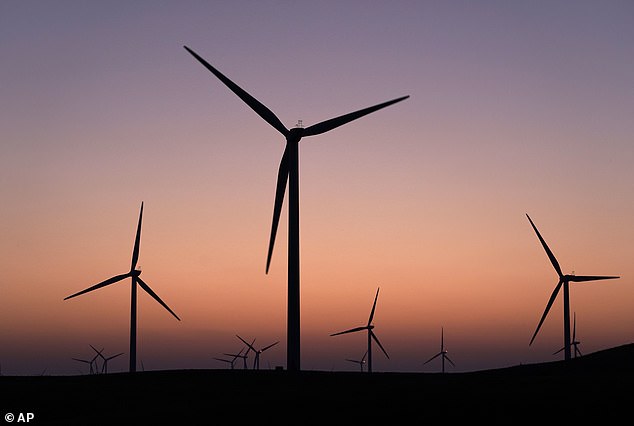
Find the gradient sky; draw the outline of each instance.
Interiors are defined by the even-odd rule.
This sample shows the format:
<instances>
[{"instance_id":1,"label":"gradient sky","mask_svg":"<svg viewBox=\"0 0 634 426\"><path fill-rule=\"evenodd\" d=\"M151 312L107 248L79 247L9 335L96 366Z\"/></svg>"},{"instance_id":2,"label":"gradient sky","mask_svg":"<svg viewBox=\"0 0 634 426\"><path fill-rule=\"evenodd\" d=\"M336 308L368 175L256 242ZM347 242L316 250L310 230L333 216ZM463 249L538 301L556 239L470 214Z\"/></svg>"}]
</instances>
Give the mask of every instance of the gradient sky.
<instances>
[{"instance_id":1,"label":"gradient sky","mask_svg":"<svg viewBox=\"0 0 634 426\"><path fill-rule=\"evenodd\" d=\"M188 45L276 113L288 128L300 119L307 125L407 94L412 98L322 135L304 139L300 144L302 369L355 370L344 358L360 358L365 350L365 334L328 337L330 333L366 324L376 288L380 287L374 330L392 358L375 353L375 371L438 371L441 363L422 364L439 350L441 326L457 372L561 359L551 354L562 346L562 298L558 298L533 345L528 344L558 278L524 214L529 213L567 274L621 275L619 280L571 285L571 310L577 313L577 334L583 354L634 341L634 3L630 1L322 1L108 1L0 1L0 360L3 374L75 374L86 369L70 358L91 356L90 345L105 347L105 354L127 353L109 365L111 371L126 371L129 339L129 280L65 302L62 298L129 269L139 206L145 203L140 260L144 279L183 320L179 323L145 293L139 293L138 359L146 369L225 368L211 357L241 349L236 333L263 346L280 339L280 343L262 355L261 366L286 365L286 203L269 276L264 273L277 172L285 141L181 47Z\"/></svg>"}]
</instances>

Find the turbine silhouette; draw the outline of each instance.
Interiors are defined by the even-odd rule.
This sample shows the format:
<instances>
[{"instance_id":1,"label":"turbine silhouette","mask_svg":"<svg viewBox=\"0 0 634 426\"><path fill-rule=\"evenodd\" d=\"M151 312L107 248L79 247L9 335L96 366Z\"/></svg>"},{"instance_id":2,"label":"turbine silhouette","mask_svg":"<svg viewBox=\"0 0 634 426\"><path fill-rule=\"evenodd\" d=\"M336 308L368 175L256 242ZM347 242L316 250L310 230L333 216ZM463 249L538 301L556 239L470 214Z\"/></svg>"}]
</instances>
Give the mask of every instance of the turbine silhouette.
<instances>
[{"instance_id":1,"label":"turbine silhouette","mask_svg":"<svg viewBox=\"0 0 634 426\"><path fill-rule=\"evenodd\" d=\"M423 366L439 356L441 356L442 362L442 370L441 368L442 373L445 373L445 360L449 361L452 365L452 366L456 367L452 360L448 357L447 353L448 353L444 346L444 330L445 329L441 328L441 339L440 352L435 355L424 363Z\"/></svg>"},{"instance_id":2,"label":"turbine silhouette","mask_svg":"<svg viewBox=\"0 0 634 426\"><path fill-rule=\"evenodd\" d=\"M101 373L106 374L108 373L108 361L109 361L121 355L123 355L123 353L119 353L115 355L107 357L105 357L102 353L104 349L100 351L98 351L94 346L90 345L92 349L96 352L96 356L101 358L102 360L102 364ZM95 359L95 363L96 365L96 361Z\"/></svg>"},{"instance_id":3,"label":"turbine silhouette","mask_svg":"<svg viewBox=\"0 0 634 426\"><path fill-rule=\"evenodd\" d=\"M247 347L246 349L247 349L245 353L243 355L242 352L245 348L242 348L237 354L225 353L223 355L235 357L234 358L234 363L237 358L241 358L243 361L243 369L247 369L247 363L248 353L251 349ZM252 343L253 344L255 340L255 338Z\"/></svg>"},{"instance_id":4,"label":"turbine silhouette","mask_svg":"<svg viewBox=\"0 0 634 426\"><path fill-rule=\"evenodd\" d=\"M573 325L572 340L571 344L574 348L574 358L578 357L577 356L581 357L582 355L581 351L577 348L580 343L581 342L576 339L576 313L573 313ZM555 355L559 353L564 350L565 350L565 347L563 347L557 351L552 354Z\"/></svg>"},{"instance_id":5,"label":"turbine silhouette","mask_svg":"<svg viewBox=\"0 0 634 426\"><path fill-rule=\"evenodd\" d=\"M558 262L554 255L544 240L528 214L526 214L529 221L559 277L559 280L548 302L544 312L534 333L530 341L529 346L532 344L545 319L561 288L563 287L564 321L564 356L565 360L571 359L570 324L569 282L582 282L613 279L620 278L617 276L586 276L564 275Z\"/></svg>"},{"instance_id":6,"label":"turbine silhouette","mask_svg":"<svg viewBox=\"0 0 634 426\"><path fill-rule=\"evenodd\" d=\"M230 356L233 358L229 360L222 358L213 358L219 361L225 362L230 364L230 367L233 371L235 362L237 359L242 357L242 351L245 349L243 348L236 354L223 353L223 355ZM245 363L245 368L246 366L246 361Z\"/></svg>"},{"instance_id":7,"label":"turbine silhouette","mask_svg":"<svg viewBox=\"0 0 634 426\"><path fill-rule=\"evenodd\" d=\"M340 332L334 333L329 336L333 336L355 332L360 331L367 330L367 357L368 373L372 373L372 338L376 342L387 358L389 359L389 356L384 348L378 339L373 331L374 327L372 322L374 315L379 292L379 287L377 290L372 308L368 322L366 326L357 327Z\"/></svg>"},{"instance_id":8,"label":"turbine silhouette","mask_svg":"<svg viewBox=\"0 0 634 426\"><path fill-rule=\"evenodd\" d=\"M366 364L366 359L368 352L366 351L363 356L361 360L347 359L345 360L347 361L358 364L360 367L360 371L363 372L364 370L363 366Z\"/></svg>"},{"instance_id":9,"label":"turbine silhouette","mask_svg":"<svg viewBox=\"0 0 634 426\"><path fill-rule=\"evenodd\" d=\"M96 352L96 356L95 354L92 359L88 360L76 358L72 358L73 360L84 363L89 364L89 374L98 374L99 372L97 363L97 359L101 356L101 352L104 350L103 347L101 351L100 351L95 348L91 345L88 345Z\"/></svg>"},{"instance_id":10,"label":"turbine silhouette","mask_svg":"<svg viewBox=\"0 0 634 426\"><path fill-rule=\"evenodd\" d=\"M177 319L181 320L160 298L140 277L141 270L135 269L138 261L139 253L143 207L143 201L141 205L134 246L130 272L115 276L93 286L64 298L64 301L115 283L127 278L131 278L131 315L130 338L130 348L129 371L136 372L136 350L137 296L137 284Z\"/></svg>"},{"instance_id":11,"label":"turbine silhouette","mask_svg":"<svg viewBox=\"0 0 634 426\"><path fill-rule=\"evenodd\" d=\"M255 369L259 370L259 368L260 354L265 351L279 343L279 341L278 341L258 350L256 350L253 346L254 341L255 343L255 338L251 344L250 344L238 335L236 335L238 338L248 346L249 350L252 350L255 354L255 356L253 366L254 371Z\"/></svg>"},{"instance_id":12,"label":"turbine silhouette","mask_svg":"<svg viewBox=\"0 0 634 426\"><path fill-rule=\"evenodd\" d=\"M405 96L370 107L330 119L305 128L301 127L287 129L273 112L233 82L187 46L183 47L263 119L282 134L286 140L286 146L279 165L271 231L266 266L266 273L268 274L287 182L289 190L288 237L288 257L287 348L287 370L292 371L300 371L300 298L299 225L299 184L298 143L303 137L321 134L381 109L406 99L410 96Z\"/></svg>"}]
</instances>

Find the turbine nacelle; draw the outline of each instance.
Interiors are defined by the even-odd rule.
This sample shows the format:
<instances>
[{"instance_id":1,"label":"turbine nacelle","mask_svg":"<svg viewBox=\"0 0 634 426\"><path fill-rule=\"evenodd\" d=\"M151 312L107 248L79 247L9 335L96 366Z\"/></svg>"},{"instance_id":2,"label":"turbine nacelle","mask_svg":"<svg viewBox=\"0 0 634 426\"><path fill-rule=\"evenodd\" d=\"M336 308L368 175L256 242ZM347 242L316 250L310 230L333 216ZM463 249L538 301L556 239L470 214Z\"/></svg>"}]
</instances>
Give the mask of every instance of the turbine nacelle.
<instances>
[{"instance_id":1,"label":"turbine nacelle","mask_svg":"<svg viewBox=\"0 0 634 426\"><path fill-rule=\"evenodd\" d=\"M305 128L301 127L296 127L294 128L289 129L288 133L286 137L287 142L294 142L296 143L300 141L304 135Z\"/></svg>"}]
</instances>

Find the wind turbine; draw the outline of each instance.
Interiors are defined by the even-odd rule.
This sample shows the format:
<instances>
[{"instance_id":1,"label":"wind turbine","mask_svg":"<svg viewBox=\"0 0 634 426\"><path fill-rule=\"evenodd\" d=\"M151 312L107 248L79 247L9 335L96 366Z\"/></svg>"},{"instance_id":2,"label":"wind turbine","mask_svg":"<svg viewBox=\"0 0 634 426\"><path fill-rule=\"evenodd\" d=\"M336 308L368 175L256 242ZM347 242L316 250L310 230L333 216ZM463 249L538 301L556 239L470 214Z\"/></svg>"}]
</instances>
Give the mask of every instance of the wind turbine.
<instances>
[{"instance_id":1,"label":"wind turbine","mask_svg":"<svg viewBox=\"0 0 634 426\"><path fill-rule=\"evenodd\" d=\"M373 305L367 325L350 329L340 332L329 335L334 336L344 334L360 331L367 330L367 357L368 373L372 373L372 353L371 348L372 338L376 342L387 358L389 359L389 356L374 333L373 330L374 326L372 322L374 315L379 292L379 287L377 290L374 301Z\"/></svg>"},{"instance_id":2,"label":"wind turbine","mask_svg":"<svg viewBox=\"0 0 634 426\"><path fill-rule=\"evenodd\" d=\"M130 334L130 348L129 371L136 372L136 343L137 321L137 284L168 311L177 319L181 320L160 298L140 277L141 270L135 269L138 262L143 210L143 203L142 201L136 234L132 258L131 268L128 273L117 275L91 287L66 297L64 300L70 299L75 297L109 285L118 282L127 278L131 278L131 311Z\"/></svg>"},{"instance_id":3,"label":"wind turbine","mask_svg":"<svg viewBox=\"0 0 634 426\"><path fill-rule=\"evenodd\" d=\"M97 350L94 346L90 345L89 346L94 350L95 354L91 362L92 363L94 363L94 370L95 374L99 374L99 370L97 360L99 358L105 359L104 358L102 354L104 348ZM102 367L102 373L103 371L103 365Z\"/></svg>"},{"instance_id":4,"label":"wind turbine","mask_svg":"<svg viewBox=\"0 0 634 426\"><path fill-rule=\"evenodd\" d=\"M102 352L103 352L103 348L101 351L96 351L98 350L91 345L90 345L97 354L97 356L101 358L102 360L102 365L101 372L105 374L109 373L108 372L108 361L113 359L119 356L123 355L123 353L119 353L115 355L107 357L104 356Z\"/></svg>"},{"instance_id":5,"label":"wind turbine","mask_svg":"<svg viewBox=\"0 0 634 426\"><path fill-rule=\"evenodd\" d=\"M245 349L243 348L237 353L239 354L233 354L223 353L223 355L230 356L233 358L230 360L222 358L213 358L216 360L224 362L229 363L231 369L234 369L234 365L236 360L241 357L242 357L242 351Z\"/></svg>"},{"instance_id":6,"label":"wind turbine","mask_svg":"<svg viewBox=\"0 0 634 426\"><path fill-rule=\"evenodd\" d=\"M97 359L101 356L101 352L104 350L103 347L101 351L97 350L94 346L90 345L89 345L95 352L96 353L91 360L88 360L76 358L72 358L73 360L84 363L89 364L89 373L92 374L98 374L99 370L98 371Z\"/></svg>"},{"instance_id":7,"label":"wind turbine","mask_svg":"<svg viewBox=\"0 0 634 426\"><path fill-rule=\"evenodd\" d=\"M449 361L452 365L453 366L455 367L455 365L447 355L447 351L444 346L444 330L445 329L441 328L441 341L440 352L435 355L424 363L425 364L429 363L431 361L439 356L443 357L442 358L442 373L445 373L445 360Z\"/></svg>"},{"instance_id":8,"label":"wind turbine","mask_svg":"<svg viewBox=\"0 0 634 426\"><path fill-rule=\"evenodd\" d=\"M576 313L573 313L573 325L572 340L571 344L574 348L574 358L578 357L577 356L581 357L582 355L581 351L577 348L580 343L576 338ZM563 347L557 351L553 353L554 356L565 349L565 347Z\"/></svg>"},{"instance_id":9,"label":"wind turbine","mask_svg":"<svg viewBox=\"0 0 634 426\"><path fill-rule=\"evenodd\" d=\"M76 358L72 358L73 360L84 363L89 364L89 374L94 374L94 370L93 366L94 364L92 360L87 360Z\"/></svg>"},{"instance_id":10,"label":"wind turbine","mask_svg":"<svg viewBox=\"0 0 634 426\"><path fill-rule=\"evenodd\" d=\"M254 371L255 369L259 370L259 368L260 354L265 351L279 343L279 341L278 341L258 350L257 350L252 346L255 340L255 338L251 344L250 344L238 335L236 335L240 340L246 344L249 348L251 350L255 353L255 356L253 366Z\"/></svg>"},{"instance_id":11,"label":"wind turbine","mask_svg":"<svg viewBox=\"0 0 634 426\"><path fill-rule=\"evenodd\" d=\"M558 262L554 255L544 240L528 214L526 214L527 217L558 275L559 280L548 302L544 312L534 333L530 341L529 346L532 344L550 309L560 290L563 285L564 323L564 348L565 360L571 359L570 338L570 314L569 291L569 282L581 282L614 279L620 278L617 276L577 276L573 274L569 275L564 275Z\"/></svg>"},{"instance_id":12,"label":"wind turbine","mask_svg":"<svg viewBox=\"0 0 634 426\"><path fill-rule=\"evenodd\" d=\"M364 371L363 367L366 363L366 357L368 353L367 351L366 351L361 360L357 360L351 359L346 358L346 362L347 361L358 364L362 373Z\"/></svg>"},{"instance_id":13,"label":"wind turbine","mask_svg":"<svg viewBox=\"0 0 634 426\"><path fill-rule=\"evenodd\" d=\"M288 234L288 257L287 348L287 370L292 371L300 371L300 301L299 230L299 181L298 144L302 137L318 135L326 132L381 109L406 99L410 96L405 96L370 107L320 122L305 128L300 126L288 130L273 112L233 82L187 46L183 47L263 119L282 134L286 140L286 147L279 166L271 232L266 265L266 273L268 273L285 192L288 181L289 195Z\"/></svg>"},{"instance_id":14,"label":"wind turbine","mask_svg":"<svg viewBox=\"0 0 634 426\"><path fill-rule=\"evenodd\" d=\"M234 357L233 360L234 363L237 358L239 358L243 359L243 369L247 369L247 363L248 353L250 350L250 348L247 348L247 350L243 355L242 352L245 348L242 348L237 354L225 353L223 354L225 355ZM253 344L255 340L255 338L252 343Z\"/></svg>"}]
</instances>

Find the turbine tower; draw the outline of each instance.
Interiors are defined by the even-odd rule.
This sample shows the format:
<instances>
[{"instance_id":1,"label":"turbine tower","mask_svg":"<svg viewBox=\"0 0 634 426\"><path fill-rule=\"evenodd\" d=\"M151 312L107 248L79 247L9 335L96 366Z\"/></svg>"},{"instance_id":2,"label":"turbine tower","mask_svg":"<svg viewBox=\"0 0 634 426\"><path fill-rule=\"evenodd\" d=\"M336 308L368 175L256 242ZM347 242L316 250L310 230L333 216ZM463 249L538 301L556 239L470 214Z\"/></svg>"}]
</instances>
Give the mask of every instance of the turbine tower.
<instances>
[{"instance_id":1,"label":"turbine tower","mask_svg":"<svg viewBox=\"0 0 634 426\"><path fill-rule=\"evenodd\" d=\"M406 99L410 96L405 96L370 107L330 119L305 128L300 126L288 130L273 112L220 72L187 46L183 46L187 51L212 73L263 119L282 134L286 140L286 146L279 166L271 232L266 265L266 273L268 273L285 192L288 181L289 196L288 227L288 257L287 348L287 370L292 371L300 371L300 292L299 229L299 180L298 143L303 137L321 134L381 109Z\"/></svg>"},{"instance_id":2,"label":"turbine tower","mask_svg":"<svg viewBox=\"0 0 634 426\"><path fill-rule=\"evenodd\" d=\"M329 335L334 336L344 334L360 331L367 330L367 357L368 373L372 373L372 353L371 349L372 339L376 342L387 358L389 359L389 356L386 351L383 347L373 331L374 327L372 322L374 315L379 292L379 287L377 290L374 301L373 305L367 325L350 329L340 332Z\"/></svg>"},{"instance_id":3,"label":"turbine tower","mask_svg":"<svg viewBox=\"0 0 634 426\"><path fill-rule=\"evenodd\" d=\"M160 298L140 277L141 271L136 269L139 253L143 207L143 201L141 205L134 246L130 271L124 274L115 276L93 286L64 298L64 301L120 281L131 277L131 311L130 334L130 347L129 372L136 372L136 343L137 321L137 284L177 319L181 320Z\"/></svg>"},{"instance_id":4,"label":"turbine tower","mask_svg":"<svg viewBox=\"0 0 634 426\"><path fill-rule=\"evenodd\" d=\"M563 293L564 337L564 356L565 360L571 359L570 321L569 282L581 282L614 279L620 278L617 276L586 276L564 275L558 262L554 255L544 240L528 214L526 214L529 221L559 277L559 280L548 302L544 312L534 333L530 341L529 346L532 344L561 288L563 287Z\"/></svg>"}]
</instances>

